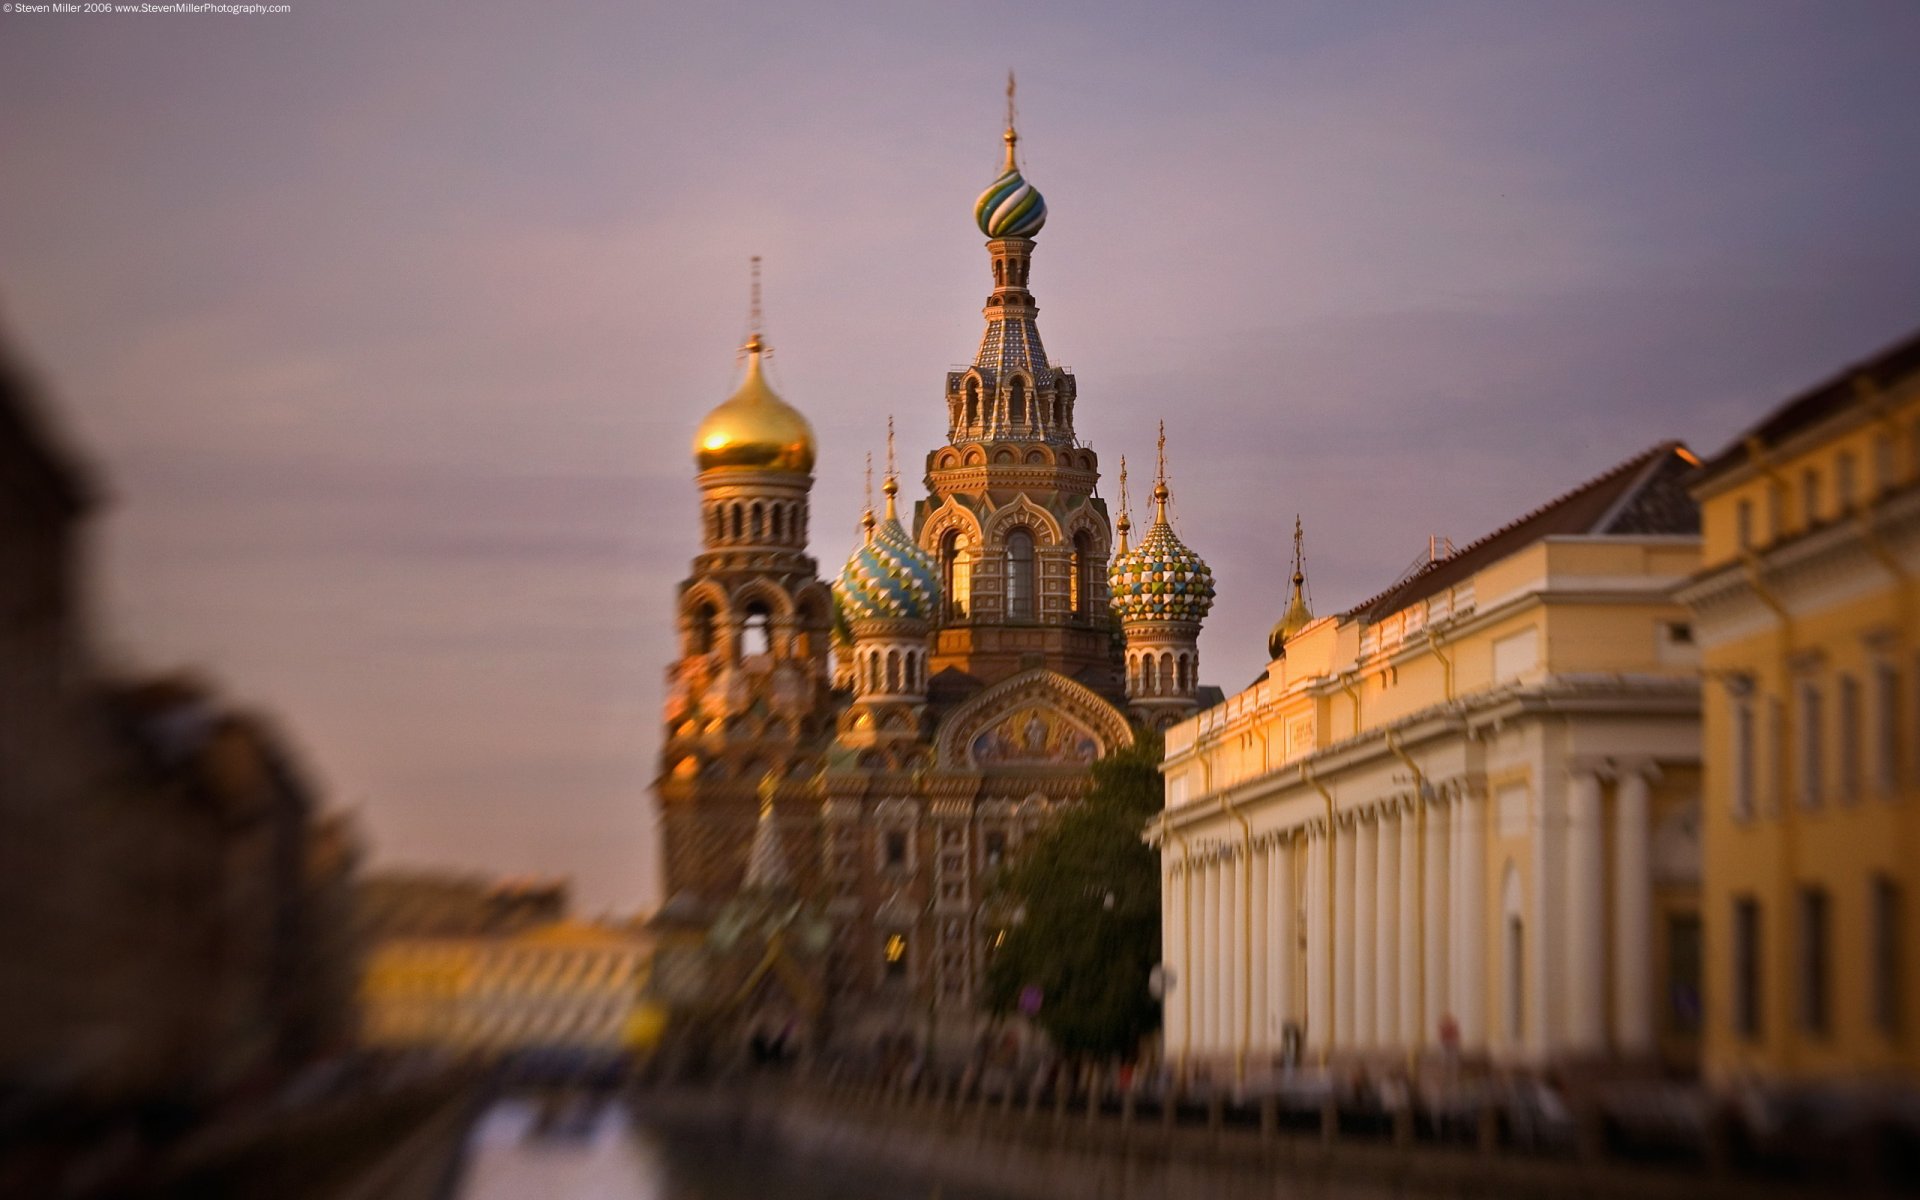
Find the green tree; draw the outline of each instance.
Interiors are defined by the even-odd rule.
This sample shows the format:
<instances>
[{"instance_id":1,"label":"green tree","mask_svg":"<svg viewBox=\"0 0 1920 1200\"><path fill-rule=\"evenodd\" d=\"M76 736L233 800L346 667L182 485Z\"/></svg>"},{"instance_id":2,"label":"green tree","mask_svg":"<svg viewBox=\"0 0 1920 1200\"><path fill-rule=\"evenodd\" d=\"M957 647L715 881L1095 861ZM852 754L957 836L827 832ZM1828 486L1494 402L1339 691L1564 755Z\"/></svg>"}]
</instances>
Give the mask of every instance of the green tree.
<instances>
[{"instance_id":1,"label":"green tree","mask_svg":"<svg viewBox=\"0 0 1920 1200\"><path fill-rule=\"evenodd\" d=\"M1041 1001L1035 1020L1062 1053L1075 1057L1130 1056L1158 1023L1158 1006L1148 990L1148 976L1161 953L1159 875L1156 856L1141 840L1146 824L1164 805L1160 735L1143 730L1134 744L1094 763L1092 789L1084 801L1059 813L1023 851L993 890L994 907L1006 924L986 973L987 1004L999 1015L1017 1011L1024 990L1038 987Z\"/></svg>"}]
</instances>

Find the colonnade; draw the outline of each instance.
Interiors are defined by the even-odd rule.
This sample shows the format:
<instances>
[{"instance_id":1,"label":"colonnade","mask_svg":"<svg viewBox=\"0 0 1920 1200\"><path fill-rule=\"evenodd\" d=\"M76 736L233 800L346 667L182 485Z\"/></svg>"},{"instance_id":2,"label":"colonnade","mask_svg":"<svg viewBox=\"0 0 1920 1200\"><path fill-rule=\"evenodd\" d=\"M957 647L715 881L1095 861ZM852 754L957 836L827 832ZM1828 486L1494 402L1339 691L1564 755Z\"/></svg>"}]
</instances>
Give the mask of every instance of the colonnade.
<instances>
[{"instance_id":1,"label":"colonnade","mask_svg":"<svg viewBox=\"0 0 1920 1200\"><path fill-rule=\"evenodd\" d=\"M1601 772L1579 770L1565 777L1564 802L1532 795L1515 814L1497 813L1481 790L1453 785L1422 797L1398 796L1259 834L1226 820L1163 842L1163 954L1174 980L1165 997L1166 1052L1172 1061L1264 1066L1288 1051L1292 1029L1301 1062L1314 1063L1334 1056L1423 1052L1449 1048L1516 1061L1652 1052L1654 1042L1648 777L1638 770L1618 773L1610 806ZM1502 883L1524 855L1531 859L1518 914L1506 912Z\"/></svg>"}]
</instances>

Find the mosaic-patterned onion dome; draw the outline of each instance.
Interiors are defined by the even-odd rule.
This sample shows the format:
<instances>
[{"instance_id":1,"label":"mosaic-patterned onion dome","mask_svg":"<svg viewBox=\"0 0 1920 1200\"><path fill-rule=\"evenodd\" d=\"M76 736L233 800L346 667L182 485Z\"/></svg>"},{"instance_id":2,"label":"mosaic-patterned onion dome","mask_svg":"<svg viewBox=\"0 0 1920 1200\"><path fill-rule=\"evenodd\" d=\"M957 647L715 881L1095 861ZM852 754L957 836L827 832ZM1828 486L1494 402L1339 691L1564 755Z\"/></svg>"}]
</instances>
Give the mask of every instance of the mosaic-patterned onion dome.
<instances>
[{"instance_id":1,"label":"mosaic-patterned onion dome","mask_svg":"<svg viewBox=\"0 0 1920 1200\"><path fill-rule=\"evenodd\" d=\"M1209 566L1177 537L1164 515L1168 489L1163 481L1155 487L1156 519L1138 546L1115 556L1109 572L1111 607L1124 624L1138 622L1200 623L1210 611L1215 595L1214 580Z\"/></svg>"},{"instance_id":2,"label":"mosaic-patterned onion dome","mask_svg":"<svg viewBox=\"0 0 1920 1200\"><path fill-rule=\"evenodd\" d=\"M1017 134L1010 124L1004 135L1007 147L1003 173L976 199L975 218L980 231L990 238L1031 237L1040 231L1046 222L1047 210L1042 194L1022 177L1015 160Z\"/></svg>"},{"instance_id":3,"label":"mosaic-patterned onion dome","mask_svg":"<svg viewBox=\"0 0 1920 1200\"><path fill-rule=\"evenodd\" d=\"M765 381L761 360L766 347L757 333L747 342L748 363L746 377L732 396L705 416L694 437L694 457L701 471L722 467L809 473L814 465L816 449L813 432L805 416L779 397Z\"/></svg>"},{"instance_id":4,"label":"mosaic-patterned onion dome","mask_svg":"<svg viewBox=\"0 0 1920 1200\"><path fill-rule=\"evenodd\" d=\"M868 510L866 539L848 560L833 588L848 622L864 620L893 620L932 621L938 608L939 578L934 561L913 542L896 517L894 507L895 480L889 478L886 483L887 501L885 518L876 523Z\"/></svg>"}]
</instances>

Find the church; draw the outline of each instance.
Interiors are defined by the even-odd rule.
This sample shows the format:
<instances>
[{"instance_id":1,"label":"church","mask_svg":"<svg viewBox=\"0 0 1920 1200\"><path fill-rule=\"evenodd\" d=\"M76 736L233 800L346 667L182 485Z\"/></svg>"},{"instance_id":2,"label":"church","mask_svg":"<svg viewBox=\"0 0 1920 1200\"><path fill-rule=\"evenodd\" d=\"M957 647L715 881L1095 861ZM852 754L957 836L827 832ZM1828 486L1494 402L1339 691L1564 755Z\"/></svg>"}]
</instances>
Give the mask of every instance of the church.
<instances>
[{"instance_id":1,"label":"church","mask_svg":"<svg viewBox=\"0 0 1920 1200\"><path fill-rule=\"evenodd\" d=\"M992 274L983 334L970 366L943 374L948 439L925 456L924 497L903 499L890 445L881 504L830 584L809 552L809 501L816 446L808 419L767 384L760 333L746 342L744 382L701 422L694 439L702 546L677 594L679 657L669 666L657 798L663 836L666 902L657 921L705 964L682 984L682 1007L700 1007L721 1026L864 1054L878 1045L958 1054L975 1044L985 1026L977 1001L985 966L1013 915L994 910L990 880L1054 809L1085 794L1093 760L1191 715L1201 704L1197 638L1214 596L1212 573L1170 528L1163 442L1150 528L1131 546L1123 462L1119 514L1097 492L1099 457L1076 433L1077 381L1047 358L1029 273L1048 207L1020 169L1010 103L1003 170L973 206Z\"/></svg>"}]
</instances>

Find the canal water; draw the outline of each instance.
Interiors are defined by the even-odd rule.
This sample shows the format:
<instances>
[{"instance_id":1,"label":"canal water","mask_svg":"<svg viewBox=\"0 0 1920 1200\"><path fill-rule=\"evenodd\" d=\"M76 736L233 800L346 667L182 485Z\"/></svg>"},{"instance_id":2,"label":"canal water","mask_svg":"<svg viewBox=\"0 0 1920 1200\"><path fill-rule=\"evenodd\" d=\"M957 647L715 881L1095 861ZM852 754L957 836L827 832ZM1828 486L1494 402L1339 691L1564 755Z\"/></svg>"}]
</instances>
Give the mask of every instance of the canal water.
<instances>
[{"instance_id":1,"label":"canal water","mask_svg":"<svg viewBox=\"0 0 1920 1200\"><path fill-rule=\"evenodd\" d=\"M539 1132L534 1105L511 1100L498 1103L475 1125L460 1200L762 1200L769 1197L798 1200L999 1200L993 1195L885 1173L859 1171L785 1155L760 1144L745 1144L721 1135L663 1131L633 1120L622 1105L609 1103L565 1132Z\"/></svg>"}]
</instances>

